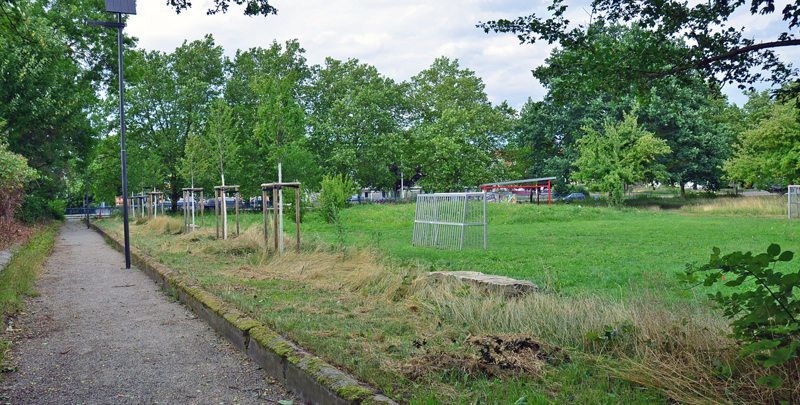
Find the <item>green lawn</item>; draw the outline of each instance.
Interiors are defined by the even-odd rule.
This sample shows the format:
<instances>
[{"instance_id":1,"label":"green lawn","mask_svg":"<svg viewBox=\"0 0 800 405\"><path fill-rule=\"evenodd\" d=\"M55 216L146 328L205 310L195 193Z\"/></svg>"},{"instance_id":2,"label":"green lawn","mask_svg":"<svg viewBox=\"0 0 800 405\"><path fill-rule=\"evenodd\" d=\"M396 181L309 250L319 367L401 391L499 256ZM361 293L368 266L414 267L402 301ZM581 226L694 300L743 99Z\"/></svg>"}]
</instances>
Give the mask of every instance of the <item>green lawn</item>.
<instances>
[{"instance_id":1,"label":"green lawn","mask_svg":"<svg viewBox=\"0 0 800 405\"><path fill-rule=\"evenodd\" d=\"M412 404L512 404L524 398L527 403L636 404L667 403L676 397L692 403L699 395L748 403L750 397L739 394L757 392L742 379L715 380L714 371L719 362L737 362L730 349L728 321L702 303L703 291L678 288L674 274L683 270L686 262L705 262L714 245L724 250L765 250L770 243L779 243L784 249L797 250L798 221L769 217L683 215L679 212L630 208L621 210L574 205L489 204L489 249L449 251L411 246L415 205L358 205L341 211L339 225L324 223L316 213L307 213L302 224L304 252L294 255L290 240L287 255L264 254L260 214L242 215L243 236L224 241L214 239L213 217L206 220L206 228L186 236L164 231L181 227L157 222L131 226L133 244L318 355L377 387L391 397ZM428 279L424 273L431 270L473 270L537 282L545 293L509 300ZM548 348L550 360L527 363L539 371L505 371L499 365L484 362L477 339L490 339L495 335L507 340L530 338ZM619 335L605 343L589 340L587 335L613 330ZM667 384L659 373L667 363L679 378ZM710 352L720 353L711 364L683 361L706 356ZM100 222L121 234L119 220ZM572 361L552 361L562 348ZM286 233L293 234L292 216L286 218ZM713 379L712 387L693 383Z\"/></svg>"},{"instance_id":2,"label":"green lawn","mask_svg":"<svg viewBox=\"0 0 800 405\"><path fill-rule=\"evenodd\" d=\"M733 250L763 251L772 243L779 243L784 249L797 250L800 239L800 222L779 218L729 217L684 215L677 212L628 209L619 211L603 208L558 205L552 206L488 204L488 249L454 251L414 247L411 243L413 232L414 204L355 206L341 212L348 232L348 241L357 244L374 244L391 256L403 260L420 260L442 268L476 271L532 281L544 287L566 294L579 294L587 290L621 299L632 290L675 284L673 274L683 270L687 262L706 261L714 245L725 252ZM336 228L310 217L304 227L305 237L316 235L329 242L336 239Z\"/></svg>"}]
</instances>

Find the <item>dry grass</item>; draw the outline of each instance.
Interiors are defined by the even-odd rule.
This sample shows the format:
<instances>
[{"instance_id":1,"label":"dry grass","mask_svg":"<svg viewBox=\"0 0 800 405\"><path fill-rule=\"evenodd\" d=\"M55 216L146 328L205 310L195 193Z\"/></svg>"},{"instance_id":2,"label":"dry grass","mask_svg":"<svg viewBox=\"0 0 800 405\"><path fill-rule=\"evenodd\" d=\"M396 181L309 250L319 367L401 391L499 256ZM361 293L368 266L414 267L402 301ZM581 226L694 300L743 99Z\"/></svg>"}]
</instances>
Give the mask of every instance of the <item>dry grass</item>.
<instances>
[{"instance_id":1,"label":"dry grass","mask_svg":"<svg viewBox=\"0 0 800 405\"><path fill-rule=\"evenodd\" d=\"M175 218L164 216L160 216L148 221L144 222L153 231L165 234L169 234L174 235L183 233L184 229L183 222ZM139 224L138 220L136 223Z\"/></svg>"},{"instance_id":2,"label":"dry grass","mask_svg":"<svg viewBox=\"0 0 800 405\"><path fill-rule=\"evenodd\" d=\"M454 389L436 380L424 380L429 373L460 369L463 375L478 374L502 378L506 375L517 373L529 376L544 373L553 362L577 359L601 367L612 375L659 390L679 402L689 404L730 403L777 403L778 399L800 402L798 360L779 371L786 382L779 390L768 390L754 383L768 371L746 359L739 359L737 343L726 337L730 332L727 319L709 307L688 301L668 302L663 299L665 291L630 291L631 300L621 301L597 295L562 296L557 294L535 294L509 299L468 288L452 279L438 280L427 276L428 269L418 264L400 265L368 249L339 249L319 241L304 241L302 252L295 253L294 238L285 238L286 253L278 256L263 244L263 228L253 225L238 236L224 241L215 239L215 230L209 227L163 242L160 251L173 254L190 248L234 284L219 289L227 294L265 294L244 283L265 280L285 280L336 296L342 303L363 302L344 313L329 313L318 307L315 299L280 304L315 317L363 318L375 316L373 308L380 306L385 325L398 325L413 317L414 335L426 338L415 343L426 347L404 356L386 356L386 347L400 339L375 329L371 338L363 337L364 330L332 328L306 332L323 340L344 339L366 357L375 358L381 370L390 370L445 394ZM530 342L511 352L492 349L493 357L486 357L481 350L496 340ZM226 265L218 258L247 257L246 264ZM156 221L148 223L149 231L164 234L167 225ZM588 334L596 334L606 339L588 339ZM463 344L456 349L449 343L457 341ZM504 358L504 367L500 367L498 357Z\"/></svg>"},{"instance_id":3,"label":"dry grass","mask_svg":"<svg viewBox=\"0 0 800 405\"><path fill-rule=\"evenodd\" d=\"M432 324L453 325L468 325L470 343L498 337L509 341L511 335L537 343L547 342L548 351L532 351L514 355L515 366L508 371L536 375L546 367L545 357L560 347L571 348L568 355L594 361L613 375L661 391L679 402L689 404L734 403L777 403L781 400L800 400L800 388L794 383L786 384L782 389L770 390L756 384L758 378L774 371L753 364L751 359L739 359L737 343L727 337L730 332L727 320L709 307L687 302L665 303L656 292L631 292L636 298L626 303L596 296L565 297L556 295L534 294L510 300L466 288L455 280L438 280L427 276L424 268L412 265L404 267L388 265L367 250L349 255L319 252L281 255L264 266L245 270L252 276L287 279L327 290L344 290L344 294L357 294L361 300L370 296L382 305L393 305L395 314L426 314L428 325L419 325L422 334L432 338L454 339L459 333L447 327L435 333ZM402 371L409 379L439 367L459 369L468 374L476 372L501 377L500 372L479 355L430 349L424 356L404 359L402 364L386 360L385 367ZM797 382L799 360L779 372L786 382ZM593 340L586 338L589 333L603 334L609 330L607 339Z\"/></svg>"},{"instance_id":4,"label":"dry grass","mask_svg":"<svg viewBox=\"0 0 800 405\"><path fill-rule=\"evenodd\" d=\"M695 203L683 206L680 210L687 213L715 215L763 216L787 216L787 201L785 196L760 196L758 197L740 197L734 198L700 199Z\"/></svg>"}]
</instances>

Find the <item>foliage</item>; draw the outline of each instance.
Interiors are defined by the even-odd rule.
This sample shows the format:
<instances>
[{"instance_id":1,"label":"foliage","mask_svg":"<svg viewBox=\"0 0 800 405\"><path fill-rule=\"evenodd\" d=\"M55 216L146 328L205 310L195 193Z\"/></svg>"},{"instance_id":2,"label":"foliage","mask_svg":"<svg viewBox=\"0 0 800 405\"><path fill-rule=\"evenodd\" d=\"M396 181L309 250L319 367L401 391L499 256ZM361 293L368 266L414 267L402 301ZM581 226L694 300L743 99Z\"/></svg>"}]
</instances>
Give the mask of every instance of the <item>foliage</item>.
<instances>
[{"instance_id":1,"label":"foliage","mask_svg":"<svg viewBox=\"0 0 800 405\"><path fill-rule=\"evenodd\" d=\"M744 34L744 29L737 29L729 19L737 10L746 5L745 1L718 1L695 3L648 0L640 2L613 0L592 0L590 22L575 26L567 18L567 7L562 0L554 0L548 8L549 18L533 14L510 20L502 19L479 24L484 31L507 32L516 34L521 43L533 43L540 41L559 44L565 49L583 50L570 66L559 66L558 69L572 69L590 72L593 80L587 87L608 86L614 88L632 88L635 93L645 94L654 81L667 76L680 78L695 71L708 80L731 83L751 84L762 78L758 68L771 71L773 83L782 83L794 73L791 67L783 63L773 51L775 47L800 45L788 30L770 41L758 43ZM624 39L597 42L596 38L599 32L628 22L642 40L629 42ZM786 5L782 12L789 30L800 25L800 0ZM776 11L773 0L752 0L750 10L752 14L768 14ZM567 76L564 80L571 81L578 88L587 88L573 76Z\"/></svg>"},{"instance_id":2,"label":"foliage","mask_svg":"<svg viewBox=\"0 0 800 405\"><path fill-rule=\"evenodd\" d=\"M227 167L228 180L232 180L229 172L238 173L240 155L239 151L241 147L237 125L231 108L222 98L213 100L209 109L206 124L202 131L191 134L187 140L185 154L180 171L184 179L191 184L204 183L209 188L221 179L222 185L231 184L236 184L236 180L226 183L225 176Z\"/></svg>"},{"instance_id":3,"label":"foliage","mask_svg":"<svg viewBox=\"0 0 800 405\"><path fill-rule=\"evenodd\" d=\"M574 164L579 170L572 175L575 180L597 184L601 190L609 194L610 200L614 206L621 206L624 200L623 187L646 180L653 180L664 177L664 167L655 162L657 157L671 151L664 140L659 139L651 133L639 128L635 110L625 114L622 122L613 124L610 120L606 120L602 134L588 127L583 128L588 134L577 142L580 156Z\"/></svg>"},{"instance_id":4,"label":"foliage","mask_svg":"<svg viewBox=\"0 0 800 405\"><path fill-rule=\"evenodd\" d=\"M663 181L669 184L678 186L681 190L681 196L685 198L685 187L688 182L702 186L707 190L716 190L720 188L723 174L722 166L729 153L729 147L734 137L730 123L722 117L729 109L725 98L715 98L719 93L719 89L712 89L697 76L686 78L683 84L673 78L665 78L659 86L652 88L646 99L647 103L638 110L643 127L652 132L661 139L665 140L671 151L659 157L658 162L663 165L667 174Z\"/></svg>"},{"instance_id":5,"label":"foliage","mask_svg":"<svg viewBox=\"0 0 800 405\"><path fill-rule=\"evenodd\" d=\"M103 113L98 110L98 96L99 92L114 93L114 88L108 85L115 80L117 44L115 35L110 35L102 28L86 26L85 20L105 20L102 4L97 0L78 2L67 0L47 0L43 1L1 1L0 6L0 78L0 120L7 120L8 150L26 156L29 165L39 171L39 181L30 185L28 192L44 198L64 198L69 182L78 167L84 167L99 133L104 131ZM125 37L123 46L129 47L134 43L130 37Z\"/></svg>"},{"instance_id":6,"label":"foliage","mask_svg":"<svg viewBox=\"0 0 800 405\"><path fill-rule=\"evenodd\" d=\"M279 76L285 79L296 78L296 83L283 82L284 91L283 96L292 96L288 100L306 109L307 89L307 82L311 72L303 55L304 51L297 40L290 40L282 44L275 41L267 48L252 48L246 51L237 50L234 58L228 65L228 74L224 94L225 99L232 108L239 133L237 137L241 145L239 149L241 170L238 176L244 194L260 194L259 185L269 179L277 179L277 158L280 157L289 164L282 168L283 178L292 181L299 181L306 185L319 186L319 173L322 169L304 143L304 139L293 139L299 141L289 145L280 153L270 147L274 142L274 125L269 125L264 119L270 120L274 110L266 105L266 95L259 93L258 89L274 92L274 79ZM269 89L262 88L270 79L273 83ZM294 108L295 113L300 111Z\"/></svg>"},{"instance_id":7,"label":"foliage","mask_svg":"<svg viewBox=\"0 0 800 405\"><path fill-rule=\"evenodd\" d=\"M411 92L414 114L410 131L409 151L404 158L411 159L413 166L417 166L420 174L417 184L425 190L434 192L449 191L460 191L476 188L479 184L498 179L502 166L506 163L497 154L507 142L510 135L513 114L505 104L493 108L488 101L482 80L470 69L461 69L457 61L442 57L436 59L431 67L412 77Z\"/></svg>"},{"instance_id":8,"label":"foliage","mask_svg":"<svg viewBox=\"0 0 800 405\"><path fill-rule=\"evenodd\" d=\"M138 51L129 56L131 71L127 77L130 88L125 94L130 103L126 116L126 123L128 127L127 148L129 166L141 167L141 188L163 190L169 184L171 201L177 201L184 186L181 168L186 148L186 141L191 134L202 131L208 119L208 113L212 103L220 94L224 79L223 48L217 45L211 35L206 35L203 39L184 43L169 54L156 51ZM177 210L177 204L172 204L172 211ZM135 179L131 172L128 177Z\"/></svg>"},{"instance_id":9,"label":"foliage","mask_svg":"<svg viewBox=\"0 0 800 405\"><path fill-rule=\"evenodd\" d=\"M577 155L576 141L584 136L583 126L599 129L605 119L620 120L624 112L638 106L639 121L642 127L666 141L672 152L658 157L668 174L662 181L683 187L689 182L714 190L720 187L722 173L721 166L728 155L729 145L733 137L730 120L736 119L724 98L719 96L719 89L704 82L698 75L686 74L680 79L673 77L663 78L634 95L629 85L621 83L615 88L596 72L577 69L575 60L583 58L586 50L581 48L555 49L548 60L551 68L536 70L536 77L549 88L545 100L536 103L529 101L523 108L516 126L517 141L530 150L527 163L530 177L556 176L554 189L564 193L568 188L564 181L570 178ZM599 43L618 44L622 41L633 43L647 40L625 26L598 32L593 39Z\"/></svg>"},{"instance_id":10,"label":"foliage","mask_svg":"<svg viewBox=\"0 0 800 405\"><path fill-rule=\"evenodd\" d=\"M36 177L36 171L27 165L27 159L20 155L12 152L7 149L7 144L0 139L0 223L13 220L15 211L23 201L24 197L24 189L27 184ZM2 130L2 125L0 125L0 130Z\"/></svg>"},{"instance_id":11,"label":"foliage","mask_svg":"<svg viewBox=\"0 0 800 405\"><path fill-rule=\"evenodd\" d=\"M800 182L800 110L794 105L795 99L786 103L770 102L765 106L755 109L758 122L748 130L740 134L738 142L734 147L733 156L725 163L724 168L731 180L765 189L770 189L775 186L782 187Z\"/></svg>"},{"instance_id":12,"label":"foliage","mask_svg":"<svg viewBox=\"0 0 800 405\"><path fill-rule=\"evenodd\" d=\"M20 250L13 255L11 260L0 274L0 314L6 316L15 313L21 309L26 298L35 293L34 289L37 278L43 267L44 263L48 258L59 228L55 225L46 225L39 228L36 232Z\"/></svg>"},{"instance_id":13,"label":"foliage","mask_svg":"<svg viewBox=\"0 0 800 405\"><path fill-rule=\"evenodd\" d=\"M66 201L59 199L55 199L47 202L47 206L53 219L60 220L64 220L65 218Z\"/></svg>"},{"instance_id":14,"label":"foliage","mask_svg":"<svg viewBox=\"0 0 800 405\"><path fill-rule=\"evenodd\" d=\"M320 211L323 217L327 222L332 223L339 217L339 211L345 208L349 197L358 191L353 180L349 175L340 174L342 175L323 175L322 186L322 190L319 199Z\"/></svg>"},{"instance_id":15,"label":"foliage","mask_svg":"<svg viewBox=\"0 0 800 405\"><path fill-rule=\"evenodd\" d=\"M751 252L744 253L737 251L721 256L721 250L715 247L708 263L698 267L693 264L688 264L685 273L679 275L680 282L693 285L702 283L706 287L719 283L737 292L729 292L718 291L714 294L708 294L708 298L722 308L726 317L732 319L733 337L746 343L741 352L742 357L753 353L755 362L766 367L778 366L798 356L800 345L800 299L793 289L800 284L800 270L793 272L785 272L777 271L776 266L779 262L790 262L794 256L792 251L782 251L779 245L771 244L765 253L755 255ZM771 376L759 378L759 383L774 388L783 384L777 376ZM752 288L736 289L746 283L753 284Z\"/></svg>"},{"instance_id":16,"label":"foliage","mask_svg":"<svg viewBox=\"0 0 800 405\"><path fill-rule=\"evenodd\" d=\"M309 143L327 173L351 173L353 180L362 187L384 190L394 190L399 188L401 172L413 174L414 170L407 164L410 159L403 160L403 153L407 148L408 139L403 129L408 109L405 93L407 86L380 75L375 67L361 63L356 59L341 61L327 58L324 66L316 71L313 80L311 112L309 119Z\"/></svg>"},{"instance_id":17,"label":"foliage","mask_svg":"<svg viewBox=\"0 0 800 405\"><path fill-rule=\"evenodd\" d=\"M251 16L261 15L266 16L273 14L277 14L277 10L274 6L270 5L268 0L213 0L213 6L207 10L207 15L213 15L219 13L226 13L230 4L234 3L237 5L245 4L244 15ZM191 0L168 0L168 5L174 8L178 14L192 6Z\"/></svg>"},{"instance_id":18,"label":"foliage","mask_svg":"<svg viewBox=\"0 0 800 405\"><path fill-rule=\"evenodd\" d=\"M25 197L16 213L16 218L22 222L28 224L33 224L39 221L53 218L52 211L49 205L49 199L33 194L28 194Z\"/></svg>"}]
</instances>

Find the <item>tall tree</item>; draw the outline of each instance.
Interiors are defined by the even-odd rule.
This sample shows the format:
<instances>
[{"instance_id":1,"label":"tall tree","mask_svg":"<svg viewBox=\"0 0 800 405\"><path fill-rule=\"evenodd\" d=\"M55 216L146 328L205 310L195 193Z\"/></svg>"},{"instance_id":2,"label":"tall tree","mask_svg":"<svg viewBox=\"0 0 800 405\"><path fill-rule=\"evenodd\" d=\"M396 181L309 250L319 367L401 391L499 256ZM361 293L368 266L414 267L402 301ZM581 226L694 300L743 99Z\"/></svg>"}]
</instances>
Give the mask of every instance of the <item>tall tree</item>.
<instances>
[{"instance_id":1,"label":"tall tree","mask_svg":"<svg viewBox=\"0 0 800 405\"><path fill-rule=\"evenodd\" d=\"M229 67L229 77L225 91L225 98L233 109L233 113L239 126L243 169L242 174L248 180L243 182L257 185L277 178L277 157L282 156L288 163L282 176L288 180L317 184L319 165L314 163L304 146L304 130L305 101L312 70L306 64L303 50L297 40L289 40L283 45L274 41L269 48L253 48L247 51L238 51ZM275 144L275 130L279 122L283 129L291 127L292 142L284 142L285 149L277 150L271 147ZM287 121L273 120L280 111L296 118L291 126ZM260 189L253 189L246 192L260 193Z\"/></svg>"},{"instance_id":2,"label":"tall tree","mask_svg":"<svg viewBox=\"0 0 800 405\"><path fill-rule=\"evenodd\" d=\"M727 104L716 86L693 72L685 72L679 76L670 76L651 81L648 88L639 88L626 81L606 80L608 73L582 61L593 58L593 53L579 47L567 47L553 50L545 66L536 69L535 74L548 89L547 98L534 109L525 109L521 121L520 136L532 146L549 138L553 145L558 145L558 153L545 147L541 152L550 154L546 161L553 175L569 177L570 166L561 164L564 160L575 159L573 142L584 135L578 128L588 126L597 130L606 118L620 120L623 112L639 106L639 116L642 126L668 142L672 152L659 158L671 175L666 179L670 184L679 185L685 195L685 185L690 182L714 189L720 185L722 163L727 157L732 136L728 123L718 119L719 112L725 111ZM595 27L590 41L587 45L590 49L603 49L623 52L648 39L647 31L634 27L617 26ZM663 47L680 47L676 40ZM543 163L542 156L531 156Z\"/></svg>"},{"instance_id":3,"label":"tall tree","mask_svg":"<svg viewBox=\"0 0 800 405\"><path fill-rule=\"evenodd\" d=\"M222 48L216 45L212 36L208 35L202 40L186 42L171 54L141 51L133 55L131 64L138 67L132 74L131 87L125 96L130 98L130 109L126 116L131 142L148 151L159 163L158 169L163 171L162 183L156 186L169 186L173 203L177 201L184 183L180 172L186 141L190 134L202 131L206 123L209 109L213 100L221 94L224 77ZM177 210L177 204L172 204L172 211Z\"/></svg>"},{"instance_id":4,"label":"tall tree","mask_svg":"<svg viewBox=\"0 0 800 405\"><path fill-rule=\"evenodd\" d=\"M603 191L609 194L611 203L616 206L621 206L624 200L624 186L647 180L655 180L666 176L663 166L657 163L657 157L670 152L667 142L658 138L654 134L641 129L638 125L635 110L624 114L623 122L615 123L607 119L602 133L585 126L586 136L577 141L580 156L574 164L579 170L572 175L575 180L595 184Z\"/></svg>"},{"instance_id":5,"label":"tall tree","mask_svg":"<svg viewBox=\"0 0 800 405\"><path fill-rule=\"evenodd\" d=\"M762 117L748 130L741 133L733 155L725 164L724 168L731 180L769 190L774 187L783 188L788 185L800 183L800 111L795 104L798 100L787 100L787 102L771 102L767 108L763 107L754 110ZM759 104L759 95L754 94L752 100Z\"/></svg>"},{"instance_id":6,"label":"tall tree","mask_svg":"<svg viewBox=\"0 0 800 405\"><path fill-rule=\"evenodd\" d=\"M788 25L787 30L775 38L765 38L762 43L744 36L744 27L733 26L730 19L736 11L747 6L745 1L713 0L709 2L692 3L675 0L646 0L642 1L594 0L591 4L591 21L574 27L566 17L567 7L562 0L554 0L548 8L551 17L540 17L534 14L510 20L501 19L478 24L484 31L507 32L516 34L521 43L533 43L540 41L560 44L564 49L583 50L581 60L575 60L575 68L595 71L599 81L611 83L615 89L625 82L638 89L649 89L653 80L669 76L681 76L688 72L697 72L707 79L724 83L740 83L741 88L762 79L761 68L770 72L773 83L783 83L795 73L773 51L779 47L800 45L791 30L800 26L800 1L786 4L782 11L783 19ZM630 43L600 43L594 39L607 25L630 24L637 29L643 40ZM752 15L775 13L775 0L752 0L749 7Z\"/></svg>"},{"instance_id":7,"label":"tall tree","mask_svg":"<svg viewBox=\"0 0 800 405\"><path fill-rule=\"evenodd\" d=\"M647 104L643 105L639 111L643 126L654 133L660 138L666 140L671 152L660 157L659 161L664 165L668 175L664 180L681 188L681 197L685 197L685 187L689 182L713 190L718 189L721 185L723 163L729 157L729 147L733 139L733 134L728 123L714 119L719 113L726 108L727 102L722 98L715 99L716 94L697 78L694 83L680 84L672 78L666 78L660 87L651 89Z\"/></svg>"},{"instance_id":8,"label":"tall tree","mask_svg":"<svg viewBox=\"0 0 800 405\"><path fill-rule=\"evenodd\" d=\"M385 190L393 190L399 187L403 168L402 153L406 148L407 142L403 128L408 109L405 97L405 85L397 84L391 79L381 76L376 68L353 59L344 62L327 57L324 67L316 71L313 83L309 122L309 137L310 145L320 159L328 174L350 174L359 186Z\"/></svg>"},{"instance_id":9,"label":"tall tree","mask_svg":"<svg viewBox=\"0 0 800 405\"><path fill-rule=\"evenodd\" d=\"M417 166L421 176L417 184L427 191L460 191L476 188L479 184L497 179L497 174L502 173L501 166L506 164L499 152L509 139L512 122L502 108L494 108L486 97L483 81L468 69L461 69L457 61L442 57L435 60L431 67L412 77L410 90L414 110L412 115L411 134L407 158Z\"/></svg>"},{"instance_id":10,"label":"tall tree","mask_svg":"<svg viewBox=\"0 0 800 405\"><path fill-rule=\"evenodd\" d=\"M116 38L103 30L85 25L86 19L102 19L102 6L98 0L75 3L67 0L53 0L28 2L0 0L0 104L0 119L7 121L8 149L26 157L41 175L26 195L45 201L54 198L64 198L68 178L75 176L74 169L78 168L82 172L99 133L103 130L102 122L92 120L94 116L103 115L98 109L98 92L113 89L112 82L116 77ZM129 48L134 42L126 36L124 45Z\"/></svg>"}]
</instances>

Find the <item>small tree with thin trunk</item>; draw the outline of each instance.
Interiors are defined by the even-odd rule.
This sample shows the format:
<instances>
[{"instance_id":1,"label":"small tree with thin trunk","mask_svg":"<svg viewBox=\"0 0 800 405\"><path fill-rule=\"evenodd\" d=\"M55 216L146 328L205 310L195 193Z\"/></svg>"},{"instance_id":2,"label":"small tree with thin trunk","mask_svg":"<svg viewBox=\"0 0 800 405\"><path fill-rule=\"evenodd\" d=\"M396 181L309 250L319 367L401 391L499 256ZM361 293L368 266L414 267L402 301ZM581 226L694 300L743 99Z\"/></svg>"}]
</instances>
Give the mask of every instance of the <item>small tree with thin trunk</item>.
<instances>
[{"instance_id":1,"label":"small tree with thin trunk","mask_svg":"<svg viewBox=\"0 0 800 405\"><path fill-rule=\"evenodd\" d=\"M635 109L629 113L625 113L623 121L616 124L607 119L604 124L604 132L600 133L588 127L582 127L587 134L578 141L579 157L574 164L579 170L572 175L573 180L589 183L596 183L601 190L608 193L613 206L621 206L624 200L624 186L647 180L664 178L666 174L664 167L656 162L656 157L671 152L665 140L660 139L653 134L642 129L638 125Z\"/></svg>"}]
</instances>

